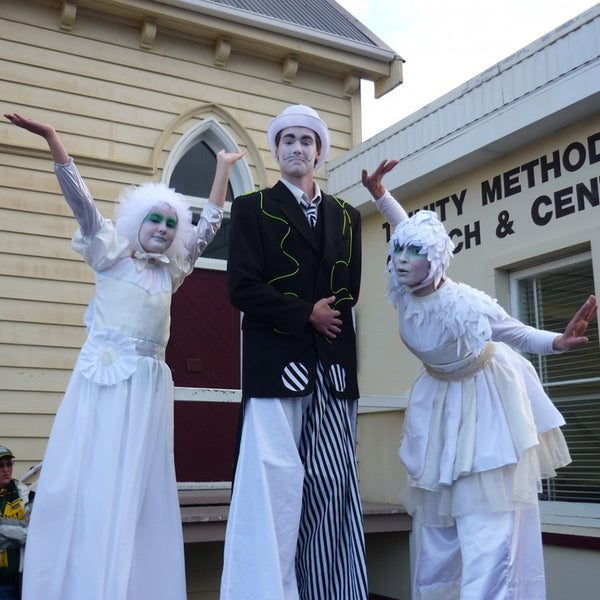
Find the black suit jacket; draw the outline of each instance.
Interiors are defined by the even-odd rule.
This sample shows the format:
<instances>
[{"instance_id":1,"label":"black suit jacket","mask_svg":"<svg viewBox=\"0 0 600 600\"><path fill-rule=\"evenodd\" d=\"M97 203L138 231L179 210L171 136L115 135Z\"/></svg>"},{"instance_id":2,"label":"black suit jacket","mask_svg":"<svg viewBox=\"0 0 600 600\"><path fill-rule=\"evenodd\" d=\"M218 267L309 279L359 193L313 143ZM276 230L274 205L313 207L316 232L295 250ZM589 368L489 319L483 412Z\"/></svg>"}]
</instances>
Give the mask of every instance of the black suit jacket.
<instances>
[{"instance_id":1,"label":"black suit jacket","mask_svg":"<svg viewBox=\"0 0 600 600\"><path fill-rule=\"evenodd\" d=\"M307 395L314 387L317 360L321 361L331 376L335 395L341 398L357 398L359 394L357 384L355 335L351 309L358 299L361 268L360 212L333 196L322 194L318 228L322 230L322 239L310 227L302 209L285 184L279 182L273 187L236 198L232 206L228 262L228 281L230 301L242 312L243 348L242 389L244 397L286 397ZM342 330L333 341L314 330L308 321L315 301L330 296L336 296L335 308L341 312Z\"/></svg>"}]
</instances>

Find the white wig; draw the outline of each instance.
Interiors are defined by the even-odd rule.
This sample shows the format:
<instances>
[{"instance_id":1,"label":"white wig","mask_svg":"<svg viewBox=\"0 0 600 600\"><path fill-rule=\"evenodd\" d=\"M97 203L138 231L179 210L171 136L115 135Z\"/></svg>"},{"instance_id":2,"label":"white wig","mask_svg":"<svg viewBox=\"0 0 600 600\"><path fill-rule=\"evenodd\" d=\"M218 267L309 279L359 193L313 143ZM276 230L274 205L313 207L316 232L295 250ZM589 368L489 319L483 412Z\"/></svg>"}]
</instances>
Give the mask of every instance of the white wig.
<instances>
[{"instance_id":1,"label":"white wig","mask_svg":"<svg viewBox=\"0 0 600 600\"><path fill-rule=\"evenodd\" d=\"M177 225L176 234L172 244L165 253L171 259L186 255L194 233L192 222L192 215L189 204L181 194L161 183L148 182L141 185L128 188L123 191L119 197L115 213L116 228L118 232L130 242L132 248L141 249L139 241L139 234L140 228L145 219L154 207L167 204L177 213Z\"/></svg>"},{"instance_id":2,"label":"white wig","mask_svg":"<svg viewBox=\"0 0 600 600\"><path fill-rule=\"evenodd\" d=\"M390 240L390 257L391 259L396 248L410 245L421 248L421 253L426 254L429 262L429 269L428 274L424 281L417 285L412 287L413 291L422 287L433 281L436 289L443 277L453 255L454 246L443 225L439 220L435 212L427 210L421 210L408 219L398 224Z\"/></svg>"}]
</instances>

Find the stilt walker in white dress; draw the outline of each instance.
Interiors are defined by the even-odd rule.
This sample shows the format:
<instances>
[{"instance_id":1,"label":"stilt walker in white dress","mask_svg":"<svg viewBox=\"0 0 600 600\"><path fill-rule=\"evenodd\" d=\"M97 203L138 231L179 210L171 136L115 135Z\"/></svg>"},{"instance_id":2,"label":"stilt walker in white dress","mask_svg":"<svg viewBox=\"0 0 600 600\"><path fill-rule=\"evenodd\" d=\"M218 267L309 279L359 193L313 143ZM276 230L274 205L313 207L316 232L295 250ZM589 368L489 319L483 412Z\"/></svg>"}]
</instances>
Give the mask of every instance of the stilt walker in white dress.
<instances>
[{"instance_id":1,"label":"stilt walker in white dress","mask_svg":"<svg viewBox=\"0 0 600 600\"><path fill-rule=\"evenodd\" d=\"M400 335L407 348L424 363L412 388L399 455L409 474L409 484L400 497L413 518L417 542L413 588L414 600L542 600L546 598L538 502L541 478L555 475L555 469L571 461L560 427L565 421L546 394L531 364L510 347L539 354L562 352L589 341L583 334L597 310L595 297L591 295L561 334L538 330L510 317L494 300L481 291L451 280L445 275L454 246L434 211L420 211L410 217L384 187L381 180L399 161L383 161L371 176L364 170L361 180L392 227L389 269L389 299L398 309Z\"/></svg>"},{"instance_id":2,"label":"stilt walker in white dress","mask_svg":"<svg viewBox=\"0 0 600 600\"><path fill-rule=\"evenodd\" d=\"M116 224L103 218L54 128L12 113L5 115L12 123L45 138L50 148L61 189L80 226L73 239L73 247L95 271L95 295L84 317L89 335L81 351L51 433L36 494L25 555L23 600L186 600L182 531L175 477L173 449L173 381L164 359L169 333L171 296L194 267L195 260L219 230L231 166L244 152L219 153L212 192L197 226L193 226L188 204L182 196L163 184L147 183L124 192L118 205Z\"/></svg>"}]
</instances>

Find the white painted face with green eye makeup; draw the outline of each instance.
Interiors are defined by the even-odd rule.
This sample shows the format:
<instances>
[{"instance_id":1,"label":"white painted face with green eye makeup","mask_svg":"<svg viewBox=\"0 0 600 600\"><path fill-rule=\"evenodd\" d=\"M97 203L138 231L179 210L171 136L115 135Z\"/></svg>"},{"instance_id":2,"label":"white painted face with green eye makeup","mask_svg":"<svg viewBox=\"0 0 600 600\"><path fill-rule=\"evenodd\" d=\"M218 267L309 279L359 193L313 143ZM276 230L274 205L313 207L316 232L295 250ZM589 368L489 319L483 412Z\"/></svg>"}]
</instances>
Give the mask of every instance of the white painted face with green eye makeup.
<instances>
[{"instance_id":1,"label":"white painted face with green eye makeup","mask_svg":"<svg viewBox=\"0 0 600 600\"><path fill-rule=\"evenodd\" d=\"M405 246L395 246L392 257L392 261L397 278L400 283L409 287L417 285L427 277L429 270L429 262L426 254L421 253L421 247L410 245Z\"/></svg>"},{"instance_id":2,"label":"white painted face with green eye makeup","mask_svg":"<svg viewBox=\"0 0 600 600\"><path fill-rule=\"evenodd\" d=\"M138 237L140 245L145 252L158 253L163 253L167 251L175 238L177 231L177 213L169 204L162 204L154 206L145 218L140 227Z\"/></svg>"}]
</instances>

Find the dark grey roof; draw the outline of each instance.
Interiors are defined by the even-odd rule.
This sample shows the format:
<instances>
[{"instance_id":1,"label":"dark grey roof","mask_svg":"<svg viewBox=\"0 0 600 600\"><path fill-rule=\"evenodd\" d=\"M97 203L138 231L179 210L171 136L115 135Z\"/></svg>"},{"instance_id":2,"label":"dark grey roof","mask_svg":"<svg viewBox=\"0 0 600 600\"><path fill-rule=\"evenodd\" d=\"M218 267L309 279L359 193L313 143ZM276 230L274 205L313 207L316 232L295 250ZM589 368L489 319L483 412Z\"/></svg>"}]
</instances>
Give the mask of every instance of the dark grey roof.
<instances>
[{"instance_id":1,"label":"dark grey roof","mask_svg":"<svg viewBox=\"0 0 600 600\"><path fill-rule=\"evenodd\" d=\"M207 3L212 3L224 7L228 6L237 10L266 17L281 22L322 32L348 40L369 46L393 50L342 7L333 0L207 0Z\"/></svg>"}]
</instances>

